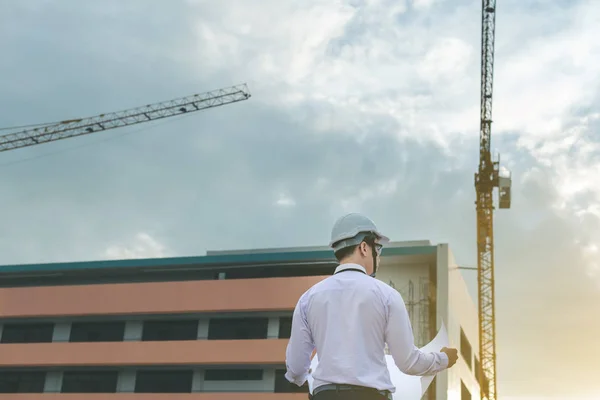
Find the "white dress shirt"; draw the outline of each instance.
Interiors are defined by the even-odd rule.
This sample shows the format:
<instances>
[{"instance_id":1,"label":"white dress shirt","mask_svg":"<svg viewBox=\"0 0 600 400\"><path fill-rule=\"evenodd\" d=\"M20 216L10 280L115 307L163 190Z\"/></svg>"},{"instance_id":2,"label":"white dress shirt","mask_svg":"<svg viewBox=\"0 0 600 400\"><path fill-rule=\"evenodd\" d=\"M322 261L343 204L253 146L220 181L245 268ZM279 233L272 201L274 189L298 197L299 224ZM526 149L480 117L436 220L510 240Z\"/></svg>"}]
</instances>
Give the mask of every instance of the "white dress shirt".
<instances>
[{"instance_id":1,"label":"white dress shirt","mask_svg":"<svg viewBox=\"0 0 600 400\"><path fill-rule=\"evenodd\" d=\"M301 296L295 308L292 321L291 335L286 352L286 379L301 387L307 379L313 350L317 349L319 360L318 368L312 372L315 388L327 384L345 384L356 385L394 392L395 388L391 381L385 359L385 344L399 369L405 374L422 376L435 374L447 368L448 362L447 354L441 352L424 353L415 346L413 333L405 303L399 293L388 285L368 275L362 266L355 264L342 264L336 268L335 274L316 284ZM356 269L361 271L348 271L337 273L349 269Z\"/></svg>"}]
</instances>

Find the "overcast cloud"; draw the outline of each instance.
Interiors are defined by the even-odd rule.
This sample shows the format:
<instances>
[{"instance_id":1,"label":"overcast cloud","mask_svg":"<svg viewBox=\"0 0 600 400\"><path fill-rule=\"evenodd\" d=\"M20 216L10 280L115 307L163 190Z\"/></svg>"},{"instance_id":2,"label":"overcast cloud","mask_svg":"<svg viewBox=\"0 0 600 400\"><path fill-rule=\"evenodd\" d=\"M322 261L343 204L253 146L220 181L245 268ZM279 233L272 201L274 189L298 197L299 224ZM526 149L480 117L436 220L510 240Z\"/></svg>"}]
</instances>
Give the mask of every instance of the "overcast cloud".
<instances>
[{"instance_id":1,"label":"overcast cloud","mask_svg":"<svg viewBox=\"0 0 600 400\"><path fill-rule=\"evenodd\" d=\"M0 126L8 126L53 121L118 110L246 82L253 96L250 100L188 116L0 154L0 207L4 212L0 237L0 264L204 254L205 250L326 244L333 219L347 211L367 212L395 240L427 239L449 243L461 265L476 265L474 190L473 177L478 160L481 1L471 0L317 0L289 1L273 0L169 1L28 1L0 2ZM600 1L504 0L498 3L493 142L513 176L513 208L495 213L499 398L600 396L596 360L600 358L600 323L597 318L600 301L600 74ZM464 275L475 294L475 276L469 272Z\"/></svg>"}]
</instances>

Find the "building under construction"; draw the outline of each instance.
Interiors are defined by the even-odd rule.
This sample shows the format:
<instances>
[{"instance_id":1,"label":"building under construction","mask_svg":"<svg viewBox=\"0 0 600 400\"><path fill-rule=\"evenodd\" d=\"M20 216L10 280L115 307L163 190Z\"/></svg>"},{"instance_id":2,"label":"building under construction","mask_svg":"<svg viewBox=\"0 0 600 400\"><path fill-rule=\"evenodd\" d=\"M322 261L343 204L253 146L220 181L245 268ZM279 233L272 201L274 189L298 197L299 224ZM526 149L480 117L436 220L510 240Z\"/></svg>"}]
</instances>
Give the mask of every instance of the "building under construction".
<instances>
[{"instance_id":1,"label":"building under construction","mask_svg":"<svg viewBox=\"0 0 600 400\"><path fill-rule=\"evenodd\" d=\"M43 400L49 392L54 400L81 398L77 393L95 393L94 400L142 400L152 393L152 400L188 399L193 400L283 400L306 399L306 388L299 388L285 381L285 351L290 332L292 312L300 295L312 285L330 275L338 264L329 248L287 248L245 251L208 252L206 256L2 266L0 272L0 399L18 399L17 393L28 393L27 400ZM438 375L425 399L479 399L477 311L447 244L433 245L428 242L394 242L384 249L378 278L401 291L411 317L417 345L422 346L432 339L443 323L447 326L451 346L459 348L459 361L452 369Z\"/></svg>"}]
</instances>

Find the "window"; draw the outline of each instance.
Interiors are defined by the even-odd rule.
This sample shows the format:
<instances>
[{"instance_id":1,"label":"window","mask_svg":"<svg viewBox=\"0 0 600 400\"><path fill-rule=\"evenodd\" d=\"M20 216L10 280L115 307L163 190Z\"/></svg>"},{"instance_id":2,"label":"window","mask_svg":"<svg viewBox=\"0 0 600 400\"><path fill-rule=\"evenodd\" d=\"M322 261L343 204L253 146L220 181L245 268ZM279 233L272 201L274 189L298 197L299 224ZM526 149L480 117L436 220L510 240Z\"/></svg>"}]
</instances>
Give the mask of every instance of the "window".
<instances>
[{"instance_id":1,"label":"window","mask_svg":"<svg viewBox=\"0 0 600 400\"><path fill-rule=\"evenodd\" d=\"M144 321L142 341L165 341L188 340L197 340L199 319L195 319L193 320L178 320L156 321Z\"/></svg>"},{"instance_id":2,"label":"window","mask_svg":"<svg viewBox=\"0 0 600 400\"><path fill-rule=\"evenodd\" d=\"M64 371L63 373L61 393L116 393L117 389L118 371L100 371L86 370L84 371Z\"/></svg>"},{"instance_id":3,"label":"window","mask_svg":"<svg viewBox=\"0 0 600 400\"><path fill-rule=\"evenodd\" d=\"M149 370L147 371L137 371L136 377L135 390L136 393L191 393L192 389L193 370Z\"/></svg>"},{"instance_id":4,"label":"window","mask_svg":"<svg viewBox=\"0 0 600 400\"><path fill-rule=\"evenodd\" d=\"M204 371L204 381L254 381L263 379L263 369L208 369Z\"/></svg>"},{"instance_id":5,"label":"window","mask_svg":"<svg viewBox=\"0 0 600 400\"><path fill-rule=\"evenodd\" d=\"M472 400L472 396L470 392L462 380L461 381L461 400Z\"/></svg>"},{"instance_id":6,"label":"window","mask_svg":"<svg viewBox=\"0 0 600 400\"><path fill-rule=\"evenodd\" d=\"M208 339L211 340L229 340L252 339L263 339L267 338L268 324L268 318L255 318L214 318L210 320L209 326Z\"/></svg>"},{"instance_id":7,"label":"window","mask_svg":"<svg viewBox=\"0 0 600 400\"><path fill-rule=\"evenodd\" d=\"M291 330L292 318L291 316L289 317L281 317L279 320L279 331L278 338L280 338L289 339L291 335Z\"/></svg>"},{"instance_id":8,"label":"window","mask_svg":"<svg viewBox=\"0 0 600 400\"><path fill-rule=\"evenodd\" d=\"M42 371L2 371L0 374L0 393L42 393L44 390L46 372Z\"/></svg>"},{"instance_id":9,"label":"window","mask_svg":"<svg viewBox=\"0 0 600 400\"><path fill-rule=\"evenodd\" d=\"M308 393L308 386L306 383L300 387L295 384L291 383L285 378L285 374L286 370L275 370L275 384L274 393Z\"/></svg>"},{"instance_id":10,"label":"window","mask_svg":"<svg viewBox=\"0 0 600 400\"><path fill-rule=\"evenodd\" d=\"M461 355L470 369L472 366L472 349L470 344L462 328L460 330L460 349Z\"/></svg>"},{"instance_id":11,"label":"window","mask_svg":"<svg viewBox=\"0 0 600 400\"><path fill-rule=\"evenodd\" d=\"M54 323L10 323L3 326L1 343L35 343L52 342L52 338L54 329Z\"/></svg>"},{"instance_id":12,"label":"window","mask_svg":"<svg viewBox=\"0 0 600 400\"><path fill-rule=\"evenodd\" d=\"M123 341L125 328L125 321L112 321L110 322L76 322L71 324L70 342L108 342Z\"/></svg>"},{"instance_id":13,"label":"window","mask_svg":"<svg viewBox=\"0 0 600 400\"><path fill-rule=\"evenodd\" d=\"M478 359L475 355L474 360L474 365L475 371L474 371L477 382L481 385L480 372L480 364Z\"/></svg>"}]
</instances>

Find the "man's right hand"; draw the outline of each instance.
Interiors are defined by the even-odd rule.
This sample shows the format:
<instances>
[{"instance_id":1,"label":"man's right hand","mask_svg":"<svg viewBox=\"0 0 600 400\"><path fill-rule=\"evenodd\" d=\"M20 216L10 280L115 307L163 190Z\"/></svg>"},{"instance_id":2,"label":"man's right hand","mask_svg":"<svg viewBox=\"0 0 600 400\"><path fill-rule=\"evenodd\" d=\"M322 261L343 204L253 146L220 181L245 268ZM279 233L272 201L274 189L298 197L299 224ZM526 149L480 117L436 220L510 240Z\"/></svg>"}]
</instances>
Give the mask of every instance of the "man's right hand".
<instances>
[{"instance_id":1,"label":"man's right hand","mask_svg":"<svg viewBox=\"0 0 600 400\"><path fill-rule=\"evenodd\" d=\"M445 352L448 357L449 362L448 363L448 368L452 367L456 362L458 358L457 349L453 348L447 348L445 347L441 349L441 352Z\"/></svg>"}]
</instances>

